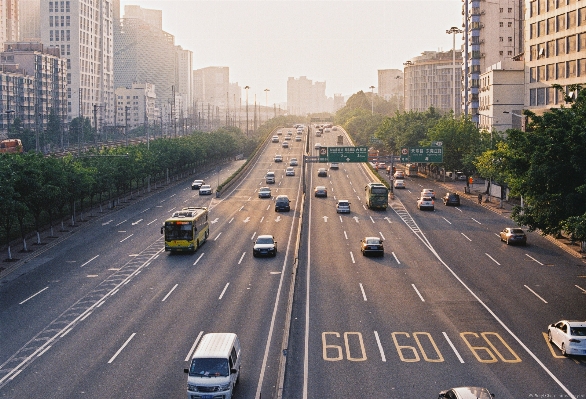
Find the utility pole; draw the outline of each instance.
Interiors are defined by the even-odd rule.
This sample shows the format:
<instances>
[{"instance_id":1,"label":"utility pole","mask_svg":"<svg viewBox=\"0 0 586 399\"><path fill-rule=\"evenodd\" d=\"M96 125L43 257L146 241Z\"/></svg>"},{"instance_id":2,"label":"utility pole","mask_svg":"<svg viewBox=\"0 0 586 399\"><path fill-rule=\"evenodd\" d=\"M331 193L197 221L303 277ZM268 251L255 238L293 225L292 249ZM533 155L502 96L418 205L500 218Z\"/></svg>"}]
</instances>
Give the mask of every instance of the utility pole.
<instances>
[{"instance_id":1,"label":"utility pole","mask_svg":"<svg viewBox=\"0 0 586 399\"><path fill-rule=\"evenodd\" d=\"M129 106L125 106L125 126L124 126L126 146L128 146L128 112L131 107Z\"/></svg>"}]
</instances>

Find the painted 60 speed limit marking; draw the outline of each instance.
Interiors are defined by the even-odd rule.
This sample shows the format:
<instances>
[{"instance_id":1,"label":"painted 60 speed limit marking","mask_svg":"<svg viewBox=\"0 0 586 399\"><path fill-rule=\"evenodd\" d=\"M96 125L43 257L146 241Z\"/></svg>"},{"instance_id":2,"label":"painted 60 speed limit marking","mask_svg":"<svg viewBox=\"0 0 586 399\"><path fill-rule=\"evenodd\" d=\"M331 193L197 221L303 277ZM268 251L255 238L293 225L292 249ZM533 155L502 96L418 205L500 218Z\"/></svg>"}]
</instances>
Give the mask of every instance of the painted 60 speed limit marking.
<instances>
[{"instance_id":1,"label":"painted 60 speed limit marking","mask_svg":"<svg viewBox=\"0 0 586 399\"><path fill-rule=\"evenodd\" d=\"M519 357L500 335L495 332L483 332L479 334L474 332L461 332L460 337L478 361L482 363L495 363L499 361L507 363L517 363L522 361ZM391 336L399 358L404 362L418 362L422 359L428 362L444 362L444 358L431 334L427 332L392 332ZM345 332L341 334L337 332L322 332L322 356L324 361L339 361L343 360L354 361L367 361L367 356L362 333L358 332ZM386 361L376 330L375 335L383 361ZM446 336L450 345L462 363L464 362L452 344Z\"/></svg>"}]
</instances>

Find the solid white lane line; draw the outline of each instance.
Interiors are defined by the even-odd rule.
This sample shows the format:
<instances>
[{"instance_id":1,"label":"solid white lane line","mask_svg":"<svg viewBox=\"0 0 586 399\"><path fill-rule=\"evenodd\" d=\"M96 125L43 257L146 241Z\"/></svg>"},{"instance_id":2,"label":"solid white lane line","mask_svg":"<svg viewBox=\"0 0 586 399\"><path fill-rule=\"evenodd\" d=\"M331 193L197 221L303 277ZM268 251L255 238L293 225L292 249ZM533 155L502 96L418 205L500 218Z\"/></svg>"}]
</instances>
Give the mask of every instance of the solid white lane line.
<instances>
[{"instance_id":1,"label":"solid white lane line","mask_svg":"<svg viewBox=\"0 0 586 399\"><path fill-rule=\"evenodd\" d=\"M48 286L47 286L24 300L19 303L20 306L26 302L39 294L48 289Z\"/></svg>"},{"instance_id":2,"label":"solid white lane line","mask_svg":"<svg viewBox=\"0 0 586 399\"><path fill-rule=\"evenodd\" d=\"M542 264L544 263L540 262L531 256L527 254L524 254L532 260L539 264L540 265L544 265Z\"/></svg>"},{"instance_id":3,"label":"solid white lane line","mask_svg":"<svg viewBox=\"0 0 586 399\"><path fill-rule=\"evenodd\" d=\"M446 333L447 332L442 332L445 338L449 344L456 355L460 362L461 363L465 363L463 359L460 355L456 348L451 341Z\"/></svg>"},{"instance_id":4,"label":"solid white lane line","mask_svg":"<svg viewBox=\"0 0 586 399\"><path fill-rule=\"evenodd\" d=\"M425 302L425 300L420 293L414 284L412 284L413 289L414 289L420 298L422 302Z\"/></svg>"},{"instance_id":5,"label":"solid white lane line","mask_svg":"<svg viewBox=\"0 0 586 399\"><path fill-rule=\"evenodd\" d=\"M112 363L115 359L128 344L133 338L136 334L137 333L132 333L131 335L126 341L119 349L110 359L108 362L108 364Z\"/></svg>"},{"instance_id":6,"label":"solid white lane line","mask_svg":"<svg viewBox=\"0 0 586 399\"><path fill-rule=\"evenodd\" d=\"M178 284L175 284L172 288L162 300L163 302L170 296L173 291L177 288Z\"/></svg>"},{"instance_id":7,"label":"solid white lane line","mask_svg":"<svg viewBox=\"0 0 586 399\"><path fill-rule=\"evenodd\" d=\"M548 302L545 300L540 296L533 290L529 287L526 285L523 286L526 288L537 297L542 301L547 304Z\"/></svg>"},{"instance_id":8,"label":"solid white lane line","mask_svg":"<svg viewBox=\"0 0 586 399\"><path fill-rule=\"evenodd\" d=\"M471 242L472 240L467 236L463 233L461 233L467 240Z\"/></svg>"},{"instance_id":9,"label":"solid white lane line","mask_svg":"<svg viewBox=\"0 0 586 399\"><path fill-rule=\"evenodd\" d=\"M363 283L359 283L359 284L362 294L364 301L367 301L367 298L365 293L364 288L362 284Z\"/></svg>"},{"instance_id":10,"label":"solid white lane line","mask_svg":"<svg viewBox=\"0 0 586 399\"><path fill-rule=\"evenodd\" d=\"M101 255L97 255L95 256L86 262L81 265L80 267L83 267L88 264L95 259Z\"/></svg>"},{"instance_id":11,"label":"solid white lane line","mask_svg":"<svg viewBox=\"0 0 586 399\"><path fill-rule=\"evenodd\" d=\"M222 232L219 232L215 238L214 241L215 241L221 236Z\"/></svg>"},{"instance_id":12,"label":"solid white lane line","mask_svg":"<svg viewBox=\"0 0 586 399\"><path fill-rule=\"evenodd\" d=\"M375 339L376 339L379 350L381 356L381 360L386 363L386 359L382 345L379 338L378 332L376 330L374 331Z\"/></svg>"},{"instance_id":13,"label":"solid white lane line","mask_svg":"<svg viewBox=\"0 0 586 399\"><path fill-rule=\"evenodd\" d=\"M227 289L230 283L227 283L224 288L219 298L217 299L221 300Z\"/></svg>"},{"instance_id":14,"label":"solid white lane line","mask_svg":"<svg viewBox=\"0 0 586 399\"><path fill-rule=\"evenodd\" d=\"M203 256L205 253L201 253L201 254L196 260L193 264L195 266Z\"/></svg>"},{"instance_id":15,"label":"solid white lane line","mask_svg":"<svg viewBox=\"0 0 586 399\"><path fill-rule=\"evenodd\" d=\"M485 253L486 256L488 257L494 262L498 265L500 266L500 263L494 259L494 258L489 255L490 254Z\"/></svg>"},{"instance_id":16,"label":"solid white lane line","mask_svg":"<svg viewBox=\"0 0 586 399\"><path fill-rule=\"evenodd\" d=\"M246 253L247 252L243 252L242 256L241 257L238 262L238 265L240 265Z\"/></svg>"},{"instance_id":17,"label":"solid white lane line","mask_svg":"<svg viewBox=\"0 0 586 399\"><path fill-rule=\"evenodd\" d=\"M196 347L197 347L197 345L202 336L203 332L204 331L200 331L195 341L187 355L187 356L185 359L185 361L187 361L191 360Z\"/></svg>"},{"instance_id":18,"label":"solid white lane line","mask_svg":"<svg viewBox=\"0 0 586 399\"><path fill-rule=\"evenodd\" d=\"M394 252L392 252L392 256L393 255L395 259L398 264L401 264L398 258Z\"/></svg>"}]
</instances>

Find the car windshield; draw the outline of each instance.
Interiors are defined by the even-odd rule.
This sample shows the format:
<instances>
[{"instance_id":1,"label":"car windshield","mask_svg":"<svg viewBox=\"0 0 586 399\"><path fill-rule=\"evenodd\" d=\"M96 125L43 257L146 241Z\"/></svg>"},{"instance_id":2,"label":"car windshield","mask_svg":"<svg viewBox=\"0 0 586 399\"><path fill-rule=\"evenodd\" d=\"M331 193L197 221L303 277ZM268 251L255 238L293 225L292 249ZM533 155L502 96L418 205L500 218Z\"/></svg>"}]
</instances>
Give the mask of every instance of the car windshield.
<instances>
[{"instance_id":1,"label":"car windshield","mask_svg":"<svg viewBox=\"0 0 586 399\"><path fill-rule=\"evenodd\" d=\"M344 201L342 201L338 202L338 205L341 206L347 207L349 205L348 202Z\"/></svg>"},{"instance_id":2,"label":"car windshield","mask_svg":"<svg viewBox=\"0 0 586 399\"><path fill-rule=\"evenodd\" d=\"M269 237L259 237L257 240L257 244L271 244L273 243L273 239Z\"/></svg>"},{"instance_id":3,"label":"car windshield","mask_svg":"<svg viewBox=\"0 0 586 399\"><path fill-rule=\"evenodd\" d=\"M521 229L511 229L510 232L512 234L524 234L523 230Z\"/></svg>"},{"instance_id":4,"label":"car windshield","mask_svg":"<svg viewBox=\"0 0 586 399\"><path fill-rule=\"evenodd\" d=\"M229 376L230 372L229 371L228 360L220 358L196 358L198 359L193 359L191 365L189 373L190 376L221 377L220 376L224 377Z\"/></svg>"},{"instance_id":5,"label":"car windshield","mask_svg":"<svg viewBox=\"0 0 586 399\"><path fill-rule=\"evenodd\" d=\"M208 189L211 187L208 185L204 185L200 187L203 189Z\"/></svg>"}]
</instances>

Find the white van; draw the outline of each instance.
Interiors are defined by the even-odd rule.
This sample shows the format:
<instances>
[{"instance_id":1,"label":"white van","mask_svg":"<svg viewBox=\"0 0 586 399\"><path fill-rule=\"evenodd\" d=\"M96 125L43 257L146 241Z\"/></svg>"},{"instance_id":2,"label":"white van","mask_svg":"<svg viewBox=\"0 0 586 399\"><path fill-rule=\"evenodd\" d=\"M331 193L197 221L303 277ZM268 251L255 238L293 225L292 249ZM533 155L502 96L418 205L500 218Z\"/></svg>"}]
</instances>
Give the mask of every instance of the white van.
<instances>
[{"instance_id":1,"label":"white van","mask_svg":"<svg viewBox=\"0 0 586 399\"><path fill-rule=\"evenodd\" d=\"M265 176L265 180L266 184L274 184L275 182L275 173L271 171L268 171Z\"/></svg>"},{"instance_id":2,"label":"white van","mask_svg":"<svg viewBox=\"0 0 586 399\"><path fill-rule=\"evenodd\" d=\"M240 355L241 351L239 341L237 335L233 333L208 333L203 336L193 355L189 369L188 367L183 371L188 374L187 387L187 391L188 399L222 398L231 399L234 387L238 381L241 364Z\"/></svg>"}]
</instances>

